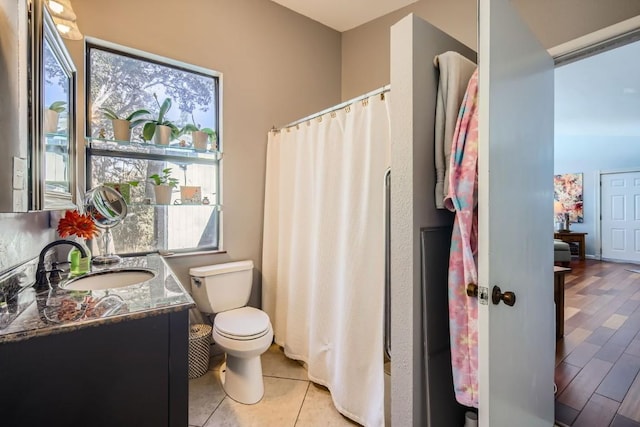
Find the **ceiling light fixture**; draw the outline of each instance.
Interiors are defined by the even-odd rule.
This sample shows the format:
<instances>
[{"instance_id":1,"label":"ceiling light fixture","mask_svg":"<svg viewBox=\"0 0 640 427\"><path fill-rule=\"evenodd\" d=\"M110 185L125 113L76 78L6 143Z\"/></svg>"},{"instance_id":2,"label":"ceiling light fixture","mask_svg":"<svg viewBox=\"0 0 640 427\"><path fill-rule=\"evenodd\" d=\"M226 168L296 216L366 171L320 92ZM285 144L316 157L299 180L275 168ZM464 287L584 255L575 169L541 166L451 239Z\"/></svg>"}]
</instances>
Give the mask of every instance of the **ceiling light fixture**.
<instances>
[{"instance_id":1,"label":"ceiling light fixture","mask_svg":"<svg viewBox=\"0 0 640 427\"><path fill-rule=\"evenodd\" d=\"M71 40L82 40L83 36L75 22L69 21L61 18L53 17L54 22L58 31L63 38Z\"/></svg>"},{"instance_id":2,"label":"ceiling light fixture","mask_svg":"<svg viewBox=\"0 0 640 427\"><path fill-rule=\"evenodd\" d=\"M47 4L52 15L56 17L71 21L75 21L77 19L71 5L70 0L48 0Z\"/></svg>"},{"instance_id":3,"label":"ceiling light fixture","mask_svg":"<svg viewBox=\"0 0 640 427\"><path fill-rule=\"evenodd\" d=\"M55 23L59 33L63 38L71 40L81 40L83 36L76 23L76 15L72 8L70 0L47 0L48 9Z\"/></svg>"}]
</instances>

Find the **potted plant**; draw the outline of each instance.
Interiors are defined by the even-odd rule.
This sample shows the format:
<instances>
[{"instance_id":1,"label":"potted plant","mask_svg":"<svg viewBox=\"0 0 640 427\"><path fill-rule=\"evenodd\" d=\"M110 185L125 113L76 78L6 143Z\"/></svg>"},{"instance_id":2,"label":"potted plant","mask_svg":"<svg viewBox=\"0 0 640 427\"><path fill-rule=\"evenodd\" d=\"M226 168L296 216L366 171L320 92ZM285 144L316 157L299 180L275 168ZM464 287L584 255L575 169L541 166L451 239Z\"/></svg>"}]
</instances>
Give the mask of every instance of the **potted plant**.
<instances>
[{"instance_id":1,"label":"potted plant","mask_svg":"<svg viewBox=\"0 0 640 427\"><path fill-rule=\"evenodd\" d=\"M193 149L206 152L209 138L210 138L212 142L212 149L215 149L216 132L210 128L201 128L201 126L195 122L195 120L192 113L192 124L186 124L181 131L182 134L186 132L191 132L192 136Z\"/></svg>"},{"instance_id":2,"label":"potted plant","mask_svg":"<svg viewBox=\"0 0 640 427\"><path fill-rule=\"evenodd\" d=\"M58 124L59 114L66 110L66 101L55 101L47 108L45 110L44 114L43 131L45 134L57 132Z\"/></svg>"},{"instance_id":3,"label":"potted plant","mask_svg":"<svg viewBox=\"0 0 640 427\"><path fill-rule=\"evenodd\" d=\"M125 141L130 141L131 129L146 122L147 118L141 118L142 116L151 114L148 110L142 109L135 111L123 118L118 115L115 111L106 107L99 108L107 118L111 119L113 128L113 134L114 140Z\"/></svg>"},{"instance_id":4,"label":"potted plant","mask_svg":"<svg viewBox=\"0 0 640 427\"><path fill-rule=\"evenodd\" d=\"M166 115L171 107L171 98L166 98L161 105L155 93L153 94L159 109L158 115L156 119L147 119L143 129L143 138L147 141L154 139L154 143L158 145L169 145L170 140L178 136L179 130L172 122L166 119Z\"/></svg>"},{"instance_id":5,"label":"potted plant","mask_svg":"<svg viewBox=\"0 0 640 427\"><path fill-rule=\"evenodd\" d=\"M178 179L172 177L171 174L172 169L170 168L163 169L161 174L154 174L149 176L149 180L153 183L156 201L156 204L161 205L167 205L171 203L171 198L172 190L178 185Z\"/></svg>"}]
</instances>

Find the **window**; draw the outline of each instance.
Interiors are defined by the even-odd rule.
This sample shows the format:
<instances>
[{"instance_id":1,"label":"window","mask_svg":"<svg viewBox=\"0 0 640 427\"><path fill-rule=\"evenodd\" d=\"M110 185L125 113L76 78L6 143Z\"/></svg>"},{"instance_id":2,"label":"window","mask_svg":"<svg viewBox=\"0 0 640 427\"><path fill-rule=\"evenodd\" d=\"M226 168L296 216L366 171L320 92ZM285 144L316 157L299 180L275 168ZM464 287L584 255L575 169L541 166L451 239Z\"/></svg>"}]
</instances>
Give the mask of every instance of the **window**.
<instances>
[{"instance_id":1,"label":"window","mask_svg":"<svg viewBox=\"0 0 640 427\"><path fill-rule=\"evenodd\" d=\"M128 202L129 212L124 221L113 230L115 249L119 254L137 254L158 251L184 251L217 249L219 240L221 142L219 130L219 101L220 74L212 71L111 44L91 41L86 43L86 132L88 141L86 161L87 189L102 184L117 186ZM171 104L163 119L173 125L169 145L155 145L145 125L150 119L156 120L167 98ZM170 168L171 177L176 179L178 185L172 189L170 204L157 204L150 175L162 173ZM125 118L136 110L148 110L132 120L131 134L128 138L114 132L112 117ZM191 130L206 127L214 136L206 147L193 145ZM191 186L191 195L183 200L181 193L186 191Z\"/></svg>"}]
</instances>

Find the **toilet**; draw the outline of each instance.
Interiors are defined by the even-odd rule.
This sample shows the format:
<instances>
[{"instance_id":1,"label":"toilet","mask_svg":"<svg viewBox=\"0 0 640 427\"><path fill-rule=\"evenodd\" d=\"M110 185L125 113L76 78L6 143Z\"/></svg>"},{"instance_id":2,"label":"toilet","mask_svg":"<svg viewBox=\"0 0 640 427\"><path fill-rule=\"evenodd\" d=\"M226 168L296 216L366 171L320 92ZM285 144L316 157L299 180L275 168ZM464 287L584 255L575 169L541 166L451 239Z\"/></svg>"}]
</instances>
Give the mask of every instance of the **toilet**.
<instances>
[{"instance_id":1,"label":"toilet","mask_svg":"<svg viewBox=\"0 0 640 427\"><path fill-rule=\"evenodd\" d=\"M270 347L273 337L273 330L268 314L258 309L246 306L249 300L252 286L253 262L249 260L191 268L189 272L191 277L191 294L199 310L204 313L215 314L212 335L214 341L226 353L226 361L220 371L223 387L228 396L241 403L254 404L261 400L264 392L261 362L260 356Z\"/></svg>"}]
</instances>

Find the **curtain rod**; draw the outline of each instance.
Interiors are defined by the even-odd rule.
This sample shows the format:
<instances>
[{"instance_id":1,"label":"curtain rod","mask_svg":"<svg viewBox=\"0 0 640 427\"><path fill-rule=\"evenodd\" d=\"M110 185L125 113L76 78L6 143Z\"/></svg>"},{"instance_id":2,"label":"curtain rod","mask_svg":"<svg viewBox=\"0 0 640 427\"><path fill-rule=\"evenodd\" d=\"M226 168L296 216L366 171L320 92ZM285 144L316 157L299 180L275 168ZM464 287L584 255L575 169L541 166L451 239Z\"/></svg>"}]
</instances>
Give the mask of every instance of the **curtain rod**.
<instances>
[{"instance_id":1,"label":"curtain rod","mask_svg":"<svg viewBox=\"0 0 640 427\"><path fill-rule=\"evenodd\" d=\"M322 115L333 112L353 104L354 103L368 98L376 95L388 92L392 89L390 85L386 85L382 87L334 106L303 118L295 121L283 126L278 129L272 127L271 131L275 131L277 132L283 129L289 128L313 119Z\"/></svg>"}]
</instances>

